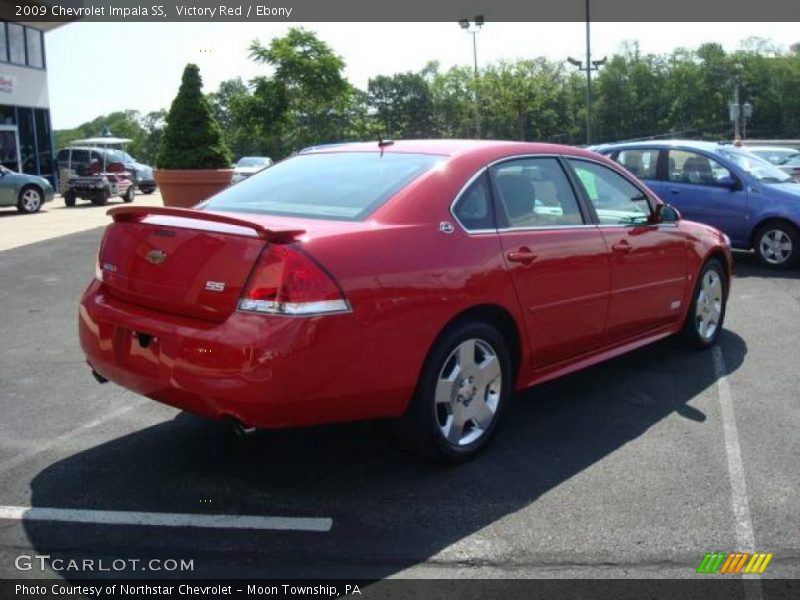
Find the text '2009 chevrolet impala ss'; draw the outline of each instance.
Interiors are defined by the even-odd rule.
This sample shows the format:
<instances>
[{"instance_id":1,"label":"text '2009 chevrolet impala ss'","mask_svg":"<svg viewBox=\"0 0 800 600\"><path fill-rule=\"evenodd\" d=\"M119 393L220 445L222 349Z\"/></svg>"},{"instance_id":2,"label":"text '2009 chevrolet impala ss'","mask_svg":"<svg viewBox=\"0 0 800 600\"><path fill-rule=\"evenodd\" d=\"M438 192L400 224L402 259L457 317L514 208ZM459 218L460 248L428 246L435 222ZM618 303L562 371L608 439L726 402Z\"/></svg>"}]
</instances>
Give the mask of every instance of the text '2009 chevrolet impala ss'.
<instances>
[{"instance_id":1,"label":"text '2009 chevrolet impala ss'","mask_svg":"<svg viewBox=\"0 0 800 600\"><path fill-rule=\"evenodd\" d=\"M191 209L121 207L114 210L99 251L96 275L80 301L80 344L95 374L153 399L214 419L230 419L247 427L271 428L393 417L401 440L428 456L454 461L470 457L486 446L513 391L589 366L678 332L692 345L703 349L717 341L724 319L732 261L726 239L717 229L684 220L621 167L595 153L563 146L527 143L441 140L367 143L317 147L268 168Z\"/></svg>"}]
</instances>

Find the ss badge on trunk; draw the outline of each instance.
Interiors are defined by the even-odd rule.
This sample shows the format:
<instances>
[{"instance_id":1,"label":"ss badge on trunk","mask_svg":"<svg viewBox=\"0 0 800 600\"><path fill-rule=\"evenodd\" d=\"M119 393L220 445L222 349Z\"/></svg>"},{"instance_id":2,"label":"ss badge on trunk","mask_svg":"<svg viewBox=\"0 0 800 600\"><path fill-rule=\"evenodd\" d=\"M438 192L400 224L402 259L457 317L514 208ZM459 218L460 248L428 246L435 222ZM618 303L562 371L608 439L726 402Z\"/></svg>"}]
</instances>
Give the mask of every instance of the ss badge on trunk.
<instances>
[{"instance_id":1,"label":"ss badge on trunk","mask_svg":"<svg viewBox=\"0 0 800 600\"><path fill-rule=\"evenodd\" d=\"M208 291L212 291L221 292L225 290L226 284L223 282L207 281L204 288Z\"/></svg>"}]
</instances>

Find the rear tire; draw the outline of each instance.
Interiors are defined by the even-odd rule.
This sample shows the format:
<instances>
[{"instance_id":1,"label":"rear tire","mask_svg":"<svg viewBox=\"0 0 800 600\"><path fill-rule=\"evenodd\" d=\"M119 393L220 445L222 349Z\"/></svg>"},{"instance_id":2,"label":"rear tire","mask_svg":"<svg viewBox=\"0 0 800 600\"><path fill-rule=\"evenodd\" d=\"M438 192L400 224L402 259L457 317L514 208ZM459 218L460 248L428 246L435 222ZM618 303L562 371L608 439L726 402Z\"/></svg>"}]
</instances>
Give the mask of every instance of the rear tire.
<instances>
[{"instance_id":1,"label":"rear tire","mask_svg":"<svg viewBox=\"0 0 800 600\"><path fill-rule=\"evenodd\" d=\"M696 282L693 292L692 301L687 314L682 333L684 339L689 346L698 349L708 349L716 343L722 330L725 316L728 292L728 284L726 270L718 258L711 258L702 268Z\"/></svg>"},{"instance_id":2,"label":"rear tire","mask_svg":"<svg viewBox=\"0 0 800 600\"><path fill-rule=\"evenodd\" d=\"M65 206L70 207L74 207L76 203L76 196L74 191L70 190L65 192L64 197Z\"/></svg>"},{"instance_id":3,"label":"rear tire","mask_svg":"<svg viewBox=\"0 0 800 600\"><path fill-rule=\"evenodd\" d=\"M395 423L395 432L400 442L414 453L428 459L451 464L466 461L478 455L486 446L495 432L504 407L512 395L513 381L512 360L505 340L498 330L486 323L473 321L460 324L446 331L437 341L426 359L417 388L405 415Z\"/></svg>"},{"instance_id":4,"label":"rear tire","mask_svg":"<svg viewBox=\"0 0 800 600\"><path fill-rule=\"evenodd\" d=\"M775 269L786 269L792 267L797 261L800 254L800 233L792 224L785 221L774 221L763 224L757 231L754 237L754 250L760 262L765 266Z\"/></svg>"},{"instance_id":5,"label":"rear tire","mask_svg":"<svg viewBox=\"0 0 800 600\"><path fill-rule=\"evenodd\" d=\"M135 196L135 185L131 184L129 188L127 189L125 194L123 197L123 201L126 203L133 203Z\"/></svg>"}]
</instances>

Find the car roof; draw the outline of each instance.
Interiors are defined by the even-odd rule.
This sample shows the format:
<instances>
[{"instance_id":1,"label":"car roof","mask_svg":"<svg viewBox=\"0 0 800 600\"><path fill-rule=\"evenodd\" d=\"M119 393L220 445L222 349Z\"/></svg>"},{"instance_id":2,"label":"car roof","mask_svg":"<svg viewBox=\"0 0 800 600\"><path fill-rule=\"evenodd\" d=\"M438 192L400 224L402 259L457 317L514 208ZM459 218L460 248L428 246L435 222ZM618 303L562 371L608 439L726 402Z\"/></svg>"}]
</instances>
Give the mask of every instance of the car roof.
<instances>
[{"instance_id":1,"label":"car roof","mask_svg":"<svg viewBox=\"0 0 800 600\"><path fill-rule=\"evenodd\" d=\"M302 150L301 154L312 154L350 152L374 152L431 154L451 157L469 153L482 153L500 156L518 154L566 154L589 157L593 156L591 152L572 146L535 142L522 142L501 140L431 139L433 140L385 140L381 146L378 141L328 144L309 147Z\"/></svg>"},{"instance_id":2,"label":"car roof","mask_svg":"<svg viewBox=\"0 0 800 600\"><path fill-rule=\"evenodd\" d=\"M734 147L726 142L713 142L693 140L669 139L665 140L645 140L603 144L595 147L597 152L603 152L612 149L639 148L660 148L664 147L687 148L712 152L720 148L730 148Z\"/></svg>"}]
</instances>

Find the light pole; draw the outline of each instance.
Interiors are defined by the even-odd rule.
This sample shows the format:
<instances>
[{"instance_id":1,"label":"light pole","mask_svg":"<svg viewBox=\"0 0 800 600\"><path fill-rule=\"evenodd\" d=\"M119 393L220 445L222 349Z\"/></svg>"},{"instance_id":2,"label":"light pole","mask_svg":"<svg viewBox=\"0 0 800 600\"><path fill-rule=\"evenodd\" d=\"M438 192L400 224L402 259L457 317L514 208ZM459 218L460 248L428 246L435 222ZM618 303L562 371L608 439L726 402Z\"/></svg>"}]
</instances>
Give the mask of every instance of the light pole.
<instances>
[{"instance_id":1,"label":"light pole","mask_svg":"<svg viewBox=\"0 0 800 600\"><path fill-rule=\"evenodd\" d=\"M591 54L590 27L590 0L585 0L586 12L586 60L585 65L579 60L570 57L566 58L569 63L575 66L580 70L586 72L587 83L586 92L586 145L591 144L591 106L592 102L591 81L591 75L592 71L598 71L600 67L606 62L607 58L605 57L599 60L591 61Z\"/></svg>"},{"instance_id":2,"label":"light pole","mask_svg":"<svg viewBox=\"0 0 800 600\"><path fill-rule=\"evenodd\" d=\"M472 21L468 19L462 19L458 21L461 28L472 35L473 41L474 77L474 84L475 88L474 95L474 108L475 116L476 138L481 138L481 125L478 88L478 76L477 47L477 36L485 22L483 15L476 15Z\"/></svg>"}]
</instances>

